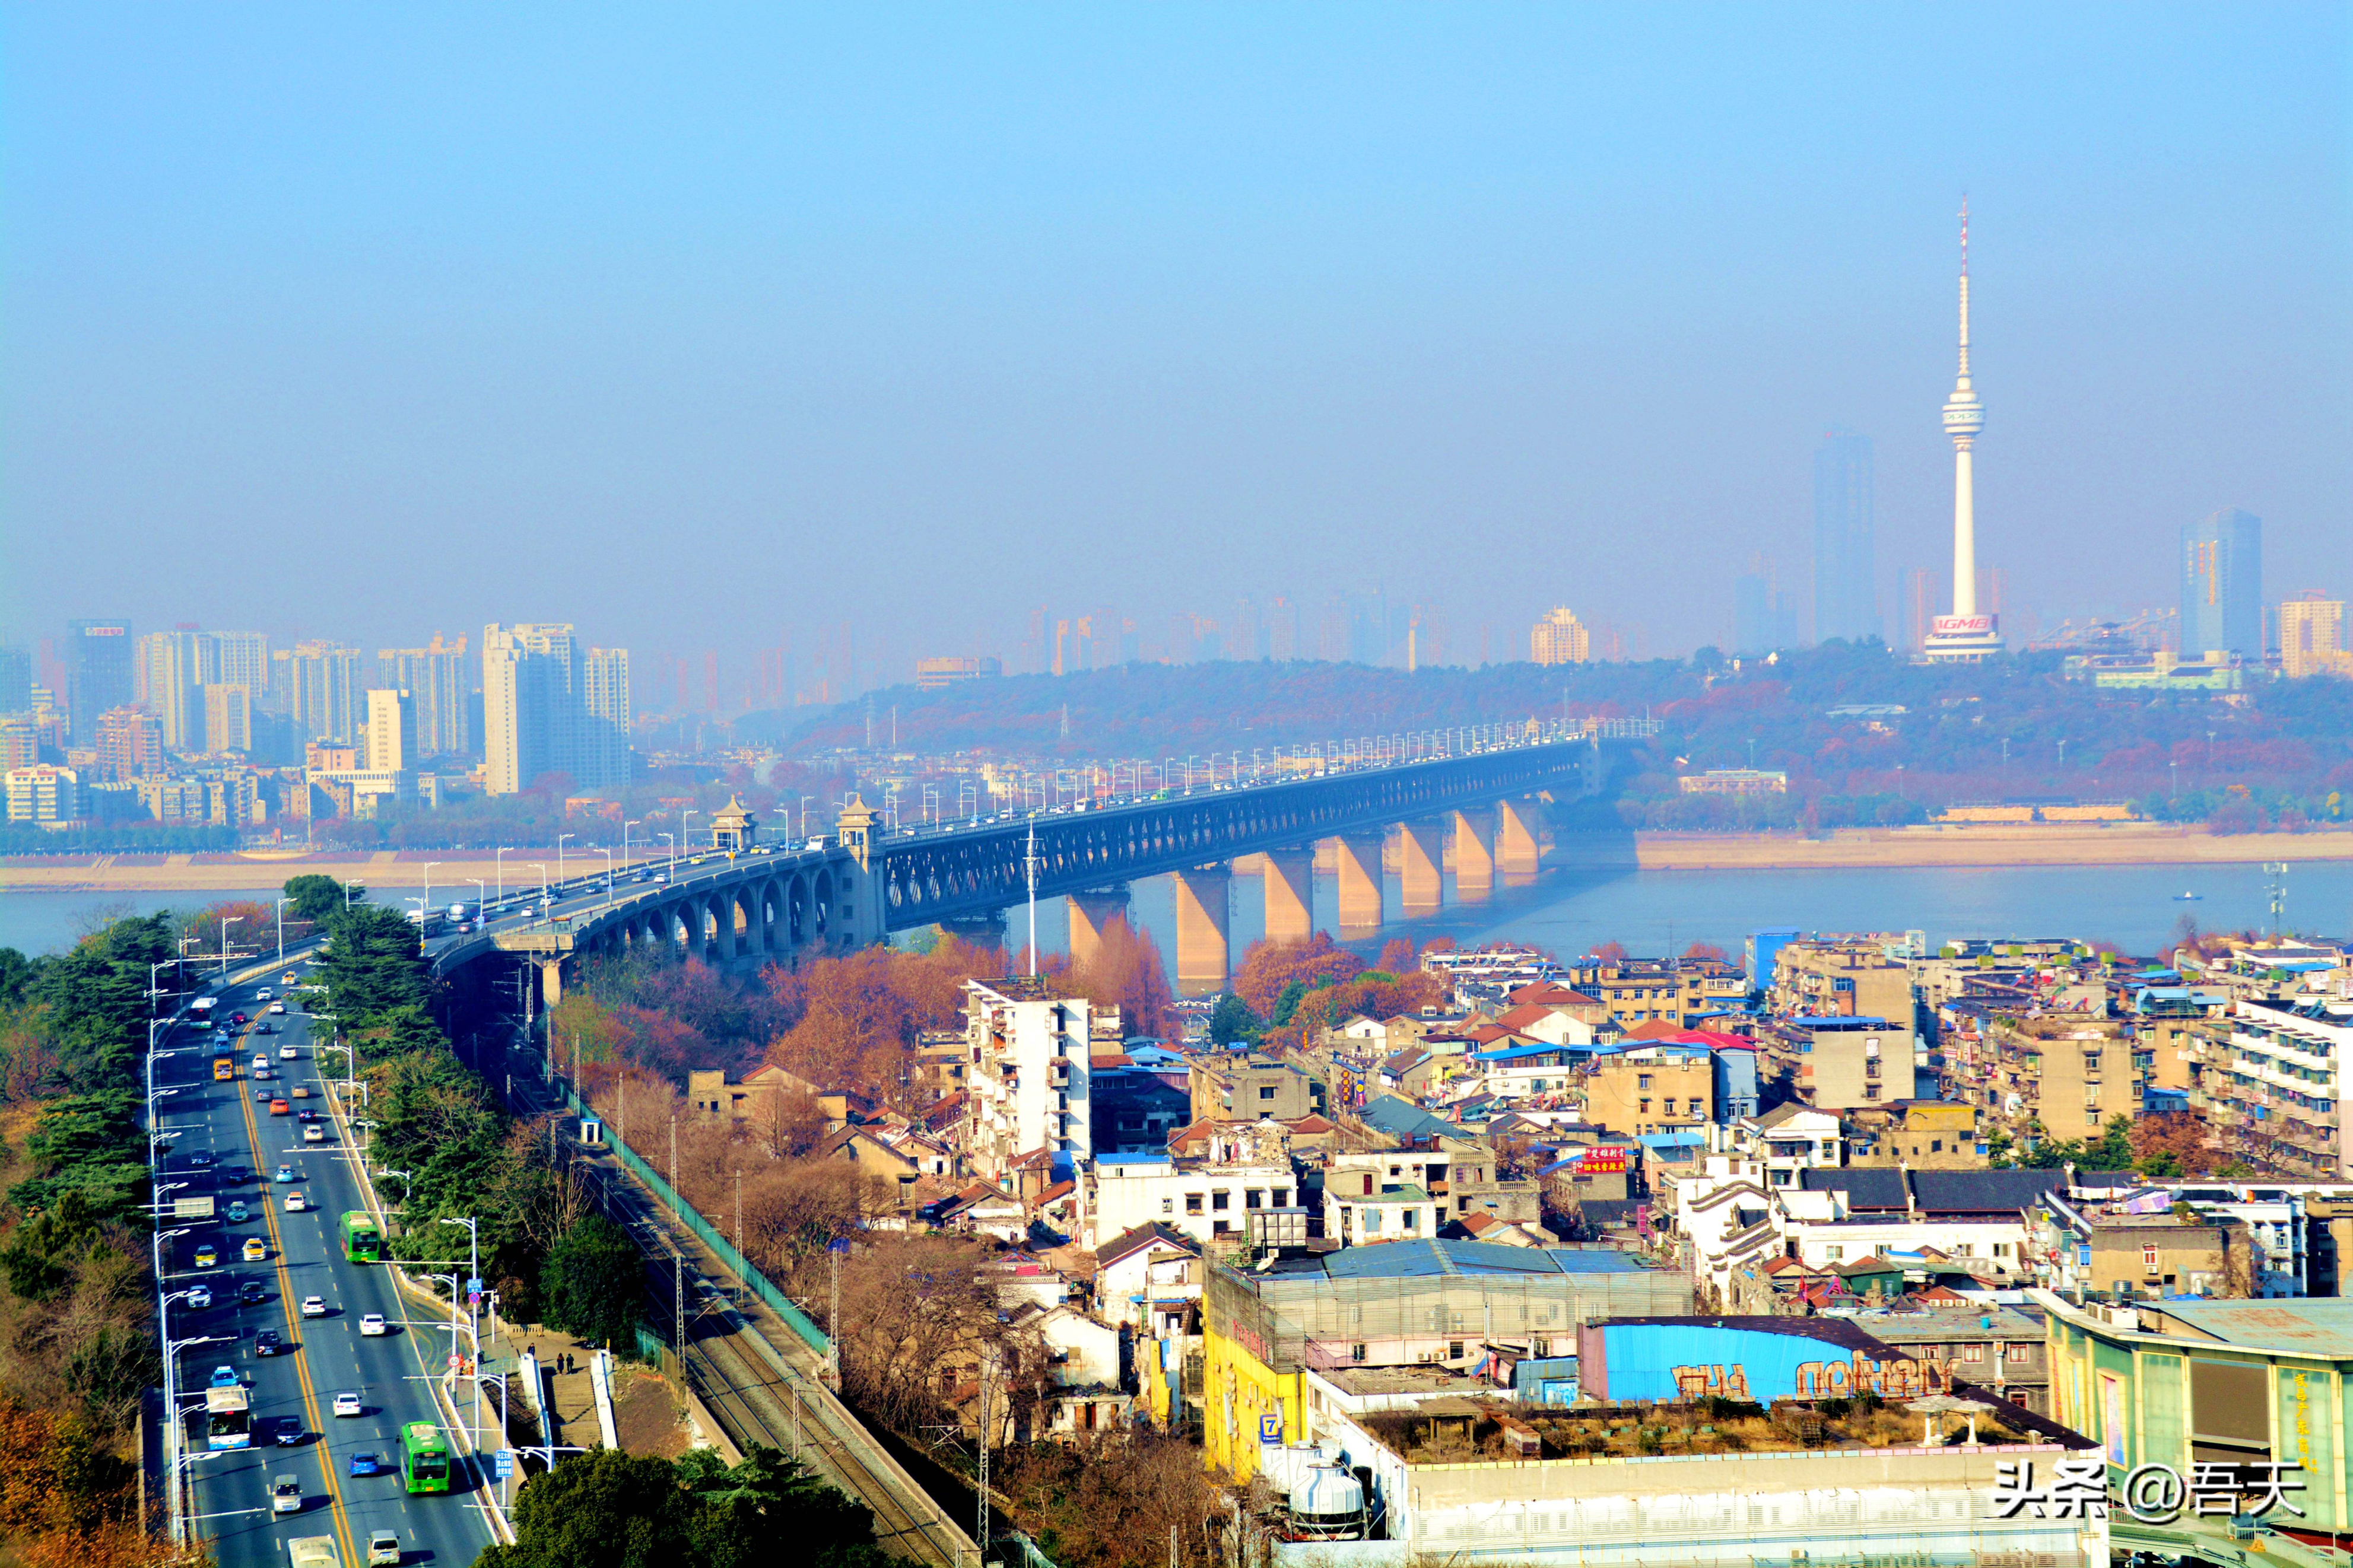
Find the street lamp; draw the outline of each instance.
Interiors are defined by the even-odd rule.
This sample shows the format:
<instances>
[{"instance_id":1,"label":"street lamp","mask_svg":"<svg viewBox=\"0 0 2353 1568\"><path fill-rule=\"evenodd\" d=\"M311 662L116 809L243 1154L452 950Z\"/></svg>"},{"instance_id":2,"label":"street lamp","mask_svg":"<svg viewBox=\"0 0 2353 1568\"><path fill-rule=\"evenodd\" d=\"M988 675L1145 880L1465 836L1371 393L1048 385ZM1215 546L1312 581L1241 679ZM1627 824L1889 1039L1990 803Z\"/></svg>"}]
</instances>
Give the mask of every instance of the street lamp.
<instances>
[{"instance_id":1,"label":"street lamp","mask_svg":"<svg viewBox=\"0 0 2353 1568\"><path fill-rule=\"evenodd\" d=\"M480 926L486 914L483 903L485 886L483 879L471 878L468 878L477 888L476 926Z\"/></svg>"},{"instance_id":2,"label":"street lamp","mask_svg":"<svg viewBox=\"0 0 2353 1568\"><path fill-rule=\"evenodd\" d=\"M243 917L223 917L220 923L221 934L220 960L217 972L225 973L228 951L228 928L234 924L242 922Z\"/></svg>"},{"instance_id":3,"label":"street lamp","mask_svg":"<svg viewBox=\"0 0 2353 1568\"><path fill-rule=\"evenodd\" d=\"M556 880L558 886L563 885L565 879L564 873L565 846L566 840L575 834L568 832L559 835L558 842L559 856Z\"/></svg>"},{"instance_id":4,"label":"street lamp","mask_svg":"<svg viewBox=\"0 0 2353 1568\"><path fill-rule=\"evenodd\" d=\"M503 889L502 856L512 847L500 847L494 852L494 876L498 891L498 901L502 906L504 898Z\"/></svg>"},{"instance_id":5,"label":"street lamp","mask_svg":"<svg viewBox=\"0 0 2353 1568\"><path fill-rule=\"evenodd\" d=\"M472 1365L476 1376L475 1428L478 1447L480 1426L480 1363L477 1304L480 1284L479 1263L479 1220L471 1216L444 1216L439 1223L452 1225L463 1225L470 1230L470 1259L467 1283L469 1331L473 1352ZM457 1292L452 1291L453 1325L456 1318Z\"/></svg>"},{"instance_id":6,"label":"street lamp","mask_svg":"<svg viewBox=\"0 0 2353 1568\"><path fill-rule=\"evenodd\" d=\"M673 880L676 866L676 835L667 832L661 832L659 836L670 846L668 869L665 874L665 880Z\"/></svg>"},{"instance_id":7,"label":"street lamp","mask_svg":"<svg viewBox=\"0 0 2353 1568\"><path fill-rule=\"evenodd\" d=\"M621 860L622 868L626 869L629 868L628 848L628 830L631 826L642 825L638 819L625 819L623 826L624 830Z\"/></svg>"},{"instance_id":8,"label":"street lamp","mask_svg":"<svg viewBox=\"0 0 2353 1568\"><path fill-rule=\"evenodd\" d=\"M531 863L542 875L542 900L538 917L544 921L553 911L546 868L543 863Z\"/></svg>"},{"instance_id":9,"label":"street lamp","mask_svg":"<svg viewBox=\"0 0 2353 1568\"><path fill-rule=\"evenodd\" d=\"M691 845L691 831L688 825L688 819L696 815L702 815L698 810L687 809L681 812L679 847L681 851L688 849Z\"/></svg>"},{"instance_id":10,"label":"street lamp","mask_svg":"<svg viewBox=\"0 0 2353 1568\"><path fill-rule=\"evenodd\" d=\"M282 965L285 959L283 931L283 910L286 905L296 900L290 898L280 897L276 902L278 963Z\"/></svg>"},{"instance_id":11,"label":"street lamp","mask_svg":"<svg viewBox=\"0 0 2353 1568\"><path fill-rule=\"evenodd\" d=\"M600 845L597 851L604 856L607 863L607 877L606 901L608 905L614 898L614 863L612 850Z\"/></svg>"}]
</instances>

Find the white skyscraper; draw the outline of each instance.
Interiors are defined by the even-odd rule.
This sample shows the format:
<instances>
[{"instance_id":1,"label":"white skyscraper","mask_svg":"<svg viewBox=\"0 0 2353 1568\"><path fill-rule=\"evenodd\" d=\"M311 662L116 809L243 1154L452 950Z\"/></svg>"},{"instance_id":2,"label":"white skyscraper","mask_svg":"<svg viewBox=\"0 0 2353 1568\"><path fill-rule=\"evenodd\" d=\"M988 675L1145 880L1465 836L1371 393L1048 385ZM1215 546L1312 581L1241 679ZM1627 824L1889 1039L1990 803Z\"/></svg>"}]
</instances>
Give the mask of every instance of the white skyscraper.
<instances>
[{"instance_id":1,"label":"white skyscraper","mask_svg":"<svg viewBox=\"0 0 2353 1568\"><path fill-rule=\"evenodd\" d=\"M1924 653L1930 661L1976 662L2001 650L2002 643L1994 615L1978 611L1977 605L1973 481L1973 446L1984 425L1984 407L1973 387L1970 370L1969 289L1967 201L1961 211L1961 262L1959 282L1958 368L1956 386L1943 409L1943 425L1956 450L1953 607L1952 614L1935 617L1925 641Z\"/></svg>"}]
</instances>

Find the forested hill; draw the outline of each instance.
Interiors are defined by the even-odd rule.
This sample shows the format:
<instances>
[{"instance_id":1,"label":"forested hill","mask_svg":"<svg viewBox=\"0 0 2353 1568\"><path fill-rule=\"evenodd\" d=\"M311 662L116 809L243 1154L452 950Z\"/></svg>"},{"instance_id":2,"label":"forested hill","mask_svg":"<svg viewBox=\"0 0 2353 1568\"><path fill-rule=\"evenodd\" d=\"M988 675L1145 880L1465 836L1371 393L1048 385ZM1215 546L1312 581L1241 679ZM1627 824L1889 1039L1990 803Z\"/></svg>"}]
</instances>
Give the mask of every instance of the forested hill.
<instances>
[{"instance_id":1,"label":"forested hill","mask_svg":"<svg viewBox=\"0 0 2353 1568\"><path fill-rule=\"evenodd\" d=\"M1816 824L1912 820L1935 803L2035 795L2169 801L2151 815L2216 821L2215 813L2341 820L2353 788L2353 681L2255 678L2234 697L2101 689L2064 676L2058 655L2009 657L1980 667L1921 667L1876 645L1833 644L1734 667L1708 649L1693 658L1543 668L1527 663L1413 672L1325 662L1139 664L1067 676L977 679L930 693L906 686L822 710L751 716L735 726L738 740L778 739L795 755L865 746L871 713L876 748L889 748L894 708L900 752L963 752L1104 761L1289 747L1365 734L1561 716L1658 717L1666 729L1626 783L1628 795L1672 801L1678 773L1752 764L1789 773L1786 805L1741 807L1747 826L1790 826L1817 800ZM1648 826L1718 826L1723 797L1691 797L1642 817ZM1864 706L1902 708L1901 714L1841 711Z\"/></svg>"}]
</instances>

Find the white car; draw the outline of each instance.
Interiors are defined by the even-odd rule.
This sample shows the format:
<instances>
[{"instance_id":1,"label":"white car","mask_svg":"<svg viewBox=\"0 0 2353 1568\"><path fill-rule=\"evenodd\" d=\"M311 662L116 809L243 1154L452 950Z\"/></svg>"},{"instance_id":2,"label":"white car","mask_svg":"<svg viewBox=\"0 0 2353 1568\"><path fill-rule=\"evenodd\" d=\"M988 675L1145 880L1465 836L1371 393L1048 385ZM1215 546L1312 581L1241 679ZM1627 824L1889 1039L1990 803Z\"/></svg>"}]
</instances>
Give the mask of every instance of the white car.
<instances>
[{"instance_id":1,"label":"white car","mask_svg":"<svg viewBox=\"0 0 2353 1568\"><path fill-rule=\"evenodd\" d=\"M325 1142L325 1130L320 1122L312 1121L304 1124L302 1131L304 1142L308 1144L318 1144Z\"/></svg>"},{"instance_id":2,"label":"white car","mask_svg":"<svg viewBox=\"0 0 2353 1568\"><path fill-rule=\"evenodd\" d=\"M353 1391L343 1391L333 1394L332 1405L333 1415L359 1417L363 1412L361 1394Z\"/></svg>"},{"instance_id":3,"label":"white car","mask_svg":"<svg viewBox=\"0 0 2353 1568\"><path fill-rule=\"evenodd\" d=\"M298 1479L290 1475L280 1475L273 1478L271 1489L271 1510L273 1513L293 1513L302 1511L303 1499Z\"/></svg>"},{"instance_id":4,"label":"white car","mask_svg":"<svg viewBox=\"0 0 2353 1568\"><path fill-rule=\"evenodd\" d=\"M291 1042L281 1044L278 1055L281 1060L290 1061L299 1059L299 1052L296 1045Z\"/></svg>"},{"instance_id":5,"label":"white car","mask_svg":"<svg viewBox=\"0 0 2353 1568\"><path fill-rule=\"evenodd\" d=\"M306 1211L310 1206L308 1199L302 1192L298 1190L288 1193L283 1205L286 1212L296 1213Z\"/></svg>"},{"instance_id":6,"label":"white car","mask_svg":"<svg viewBox=\"0 0 2353 1568\"><path fill-rule=\"evenodd\" d=\"M199 1310L210 1308L213 1301L213 1292L208 1285L200 1284L190 1289L185 1298L191 1309Z\"/></svg>"},{"instance_id":7,"label":"white car","mask_svg":"<svg viewBox=\"0 0 2353 1568\"><path fill-rule=\"evenodd\" d=\"M283 1015L287 1013L287 1005L282 1002L275 1002L270 1005L269 1012L273 1015Z\"/></svg>"},{"instance_id":8,"label":"white car","mask_svg":"<svg viewBox=\"0 0 2353 1568\"><path fill-rule=\"evenodd\" d=\"M327 1308L322 1297L316 1295L305 1297L301 1305L301 1315L305 1318L322 1317L326 1314Z\"/></svg>"},{"instance_id":9,"label":"white car","mask_svg":"<svg viewBox=\"0 0 2353 1568\"><path fill-rule=\"evenodd\" d=\"M361 1317L358 1332L364 1337L378 1337L387 1334L386 1321L383 1315L376 1313L366 1313Z\"/></svg>"}]
</instances>

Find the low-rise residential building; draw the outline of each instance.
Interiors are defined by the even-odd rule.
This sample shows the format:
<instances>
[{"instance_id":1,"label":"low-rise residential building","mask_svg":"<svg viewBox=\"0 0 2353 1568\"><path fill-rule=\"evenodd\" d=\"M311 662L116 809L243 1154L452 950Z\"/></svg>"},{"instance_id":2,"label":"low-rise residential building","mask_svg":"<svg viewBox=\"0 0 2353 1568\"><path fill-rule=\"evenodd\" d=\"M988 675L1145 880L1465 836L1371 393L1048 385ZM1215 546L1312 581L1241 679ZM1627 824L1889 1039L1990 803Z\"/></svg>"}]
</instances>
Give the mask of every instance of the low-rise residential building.
<instances>
[{"instance_id":1,"label":"low-rise residential building","mask_svg":"<svg viewBox=\"0 0 2353 1568\"><path fill-rule=\"evenodd\" d=\"M1727 1126L1726 1147L1758 1163L1766 1184L1777 1188L1799 1185L1799 1172L1818 1168L1834 1168L1845 1163L1846 1129L1836 1113L1814 1109L1801 1101L1790 1100L1762 1114L1736 1120Z\"/></svg>"},{"instance_id":2,"label":"low-rise residential building","mask_svg":"<svg viewBox=\"0 0 2353 1568\"><path fill-rule=\"evenodd\" d=\"M1989 1147L1978 1130L1979 1108L1957 1101L1905 1100L1850 1109L1846 1118L1852 1129L1850 1163L1858 1165L1903 1165L1913 1169L1979 1170L1989 1167Z\"/></svg>"},{"instance_id":3,"label":"low-rise residential building","mask_svg":"<svg viewBox=\"0 0 2353 1568\"><path fill-rule=\"evenodd\" d=\"M2287 1005L2242 999L2191 1042L2197 1091L2190 1098L2202 1110L2221 1154L2291 1179L2334 1180L2353 1177L2353 1148L2345 1130L2348 1063L2353 1063L2353 1000L2316 997Z\"/></svg>"},{"instance_id":4,"label":"low-rise residential building","mask_svg":"<svg viewBox=\"0 0 2353 1568\"><path fill-rule=\"evenodd\" d=\"M1254 1121L1265 1117L1285 1121L1303 1117L1319 1109L1314 1103L1311 1080L1294 1064L1254 1053L1208 1050L1195 1054L1189 1060L1191 1121Z\"/></svg>"},{"instance_id":5,"label":"low-rise residential building","mask_svg":"<svg viewBox=\"0 0 2353 1568\"><path fill-rule=\"evenodd\" d=\"M1301 1210L1299 1183L1287 1158L1244 1150L1219 1150L1216 1157L1198 1161L1143 1156L1100 1157L1096 1164L1092 1211L1096 1235L1110 1237L1156 1221L1182 1233L1204 1247L1229 1249L1250 1245L1252 1226L1263 1213L1298 1214Z\"/></svg>"},{"instance_id":6,"label":"low-rise residential building","mask_svg":"<svg viewBox=\"0 0 2353 1568\"><path fill-rule=\"evenodd\" d=\"M1776 1021L1776 1026L1759 1031L1760 1074L1785 1093L1818 1109L1836 1111L1914 1098L1915 1038L1908 1026L1879 1016L1798 1016Z\"/></svg>"},{"instance_id":7,"label":"low-rise residential building","mask_svg":"<svg viewBox=\"0 0 2353 1568\"><path fill-rule=\"evenodd\" d=\"M1878 1017L1910 1037L1915 1009L1910 960L1925 952L1925 942L1915 941L1915 933L1803 937L1782 942L1774 952L1767 1002L1770 1012L1779 1016L1821 1017Z\"/></svg>"},{"instance_id":8,"label":"low-rise residential building","mask_svg":"<svg viewBox=\"0 0 2353 1568\"><path fill-rule=\"evenodd\" d=\"M1584 1120L1620 1137L1635 1137L1703 1128L1711 1122L1715 1074L1711 1052L1705 1046L1629 1041L1615 1047L1598 1047L1588 1063L1580 1088Z\"/></svg>"}]
</instances>

